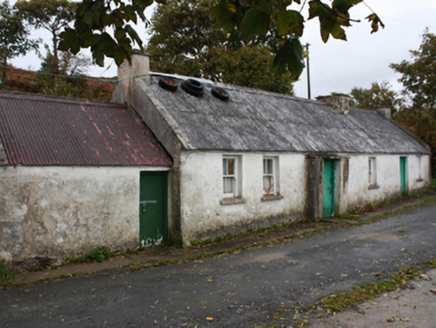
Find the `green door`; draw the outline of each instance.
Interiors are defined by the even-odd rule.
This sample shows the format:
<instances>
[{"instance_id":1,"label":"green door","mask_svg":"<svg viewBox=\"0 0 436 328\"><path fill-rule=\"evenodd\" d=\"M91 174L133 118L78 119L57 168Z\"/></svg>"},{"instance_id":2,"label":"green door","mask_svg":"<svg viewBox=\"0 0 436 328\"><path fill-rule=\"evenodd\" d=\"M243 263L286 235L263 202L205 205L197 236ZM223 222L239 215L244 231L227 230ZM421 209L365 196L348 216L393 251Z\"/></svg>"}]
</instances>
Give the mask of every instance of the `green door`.
<instances>
[{"instance_id":1,"label":"green door","mask_svg":"<svg viewBox=\"0 0 436 328\"><path fill-rule=\"evenodd\" d=\"M323 217L331 217L334 213L334 209L335 187L334 160L328 159L324 159L324 170L323 193Z\"/></svg>"},{"instance_id":2,"label":"green door","mask_svg":"<svg viewBox=\"0 0 436 328\"><path fill-rule=\"evenodd\" d=\"M400 169L401 187L401 194L403 195L407 193L407 189L406 174L407 161L407 157L400 157Z\"/></svg>"},{"instance_id":3,"label":"green door","mask_svg":"<svg viewBox=\"0 0 436 328\"><path fill-rule=\"evenodd\" d=\"M160 242L166 238L167 230L167 172L140 172L140 203L139 207L140 217L140 227L139 238L141 246L149 246Z\"/></svg>"}]
</instances>

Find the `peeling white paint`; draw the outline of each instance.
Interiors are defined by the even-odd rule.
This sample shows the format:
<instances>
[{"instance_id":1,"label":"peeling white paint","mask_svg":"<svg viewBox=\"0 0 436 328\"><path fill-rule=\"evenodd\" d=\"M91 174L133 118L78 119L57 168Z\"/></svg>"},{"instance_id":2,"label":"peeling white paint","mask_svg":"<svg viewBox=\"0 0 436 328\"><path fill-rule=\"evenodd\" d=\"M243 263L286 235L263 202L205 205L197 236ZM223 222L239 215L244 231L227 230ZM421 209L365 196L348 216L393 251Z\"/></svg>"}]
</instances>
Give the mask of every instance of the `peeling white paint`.
<instances>
[{"instance_id":1,"label":"peeling white paint","mask_svg":"<svg viewBox=\"0 0 436 328\"><path fill-rule=\"evenodd\" d=\"M11 254L14 261L26 260L35 256L45 256L56 258L81 255L98 246L119 247L135 247L139 245L139 183L141 171L157 171L168 170L167 168L133 167L20 167L0 167L0 258L7 258L1 254Z\"/></svg>"},{"instance_id":2,"label":"peeling white paint","mask_svg":"<svg viewBox=\"0 0 436 328\"><path fill-rule=\"evenodd\" d=\"M181 178L182 234L184 242L202 238L206 238L229 232L238 232L245 228L264 226L272 224L271 220L277 223L287 220L291 217L300 217L304 211L305 201L305 155L301 154L259 153L200 152L183 152L182 157ZM242 197L247 201L243 204L221 205L220 201L224 196L223 192L222 161L224 155L241 155L242 161ZM280 192L284 199L265 202L260 202L263 195L263 156L279 156Z\"/></svg>"},{"instance_id":3,"label":"peeling white paint","mask_svg":"<svg viewBox=\"0 0 436 328\"><path fill-rule=\"evenodd\" d=\"M285 153L232 153L208 151L184 151L182 155L181 178L181 210L182 236L185 243L197 239L209 238L228 233L239 232L251 227L265 226L304 217L307 193L306 186L306 158L305 154ZM385 199L396 197L400 195L400 155L357 155L343 154L349 158L348 177L339 179L346 187L340 197L339 210L343 212L371 203L376 204ZM224 155L239 155L242 163L242 191L241 196L246 202L229 205L221 205L220 201L223 197L223 183L222 160ZM283 199L272 201L262 202L263 156L275 156L279 157L280 193ZM408 155L407 165L407 181L409 193L428 187L430 183L429 155L422 156L420 161L422 181L417 181L419 155ZM369 189L368 170L368 156L377 158L377 179L378 189ZM337 193L342 186L337 186Z\"/></svg>"}]
</instances>

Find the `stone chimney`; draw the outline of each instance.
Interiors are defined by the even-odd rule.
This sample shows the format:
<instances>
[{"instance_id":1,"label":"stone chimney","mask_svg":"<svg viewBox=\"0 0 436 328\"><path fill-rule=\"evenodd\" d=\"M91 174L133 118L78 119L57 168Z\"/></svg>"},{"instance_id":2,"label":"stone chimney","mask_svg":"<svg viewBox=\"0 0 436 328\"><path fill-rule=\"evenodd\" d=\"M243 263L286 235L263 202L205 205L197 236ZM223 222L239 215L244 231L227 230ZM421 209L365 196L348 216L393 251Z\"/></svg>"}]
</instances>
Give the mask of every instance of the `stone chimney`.
<instances>
[{"instance_id":1,"label":"stone chimney","mask_svg":"<svg viewBox=\"0 0 436 328\"><path fill-rule=\"evenodd\" d=\"M149 70L149 54L142 52L139 50L133 50L131 57L131 64L126 59L118 68L118 80L113 97L113 101L130 103L133 99L133 95L135 83L135 79L141 79L145 80L148 85L150 83Z\"/></svg>"},{"instance_id":2,"label":"stone chimney","mask_svg":"<svg viewBox=\"0 0 436 328\"><path fill-rule=\"evenodd\" d=\"M385 118L387 119L391 119L391 108L387 106L383 105L379 105L377 106L373 106L368 109L370 109L374 110L379 114Z\"/></svg>"},{"instance_id":3,"label":"stone chimney","mask_svg":"<svg viewBox=\"0 0 436 328\"><path fill-rule=\"evenodd\" d=\"M346 115L350 114L349 113L349 106L350 98L348 95L344 94L333 94L335 95L325 96L320 96L316 97L316 100L326 103L331 104L333 108L341 114Z\"/></svg>"}]
</instances>

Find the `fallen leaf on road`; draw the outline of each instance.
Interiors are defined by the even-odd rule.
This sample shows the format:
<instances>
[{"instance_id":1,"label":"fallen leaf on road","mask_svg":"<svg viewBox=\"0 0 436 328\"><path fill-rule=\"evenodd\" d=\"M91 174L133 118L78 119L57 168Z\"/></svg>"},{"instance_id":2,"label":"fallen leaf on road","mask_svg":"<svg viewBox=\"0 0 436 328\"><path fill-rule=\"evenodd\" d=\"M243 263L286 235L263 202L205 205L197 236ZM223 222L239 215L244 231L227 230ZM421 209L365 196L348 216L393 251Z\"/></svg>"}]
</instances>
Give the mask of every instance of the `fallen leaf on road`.
<instances>
[{"instance_id":1,"label":"fallen leaf on road","mask_svg":"<svg viewBox=\"0 0 436 328\"><path fill-rule=\"evenodd\" d=\"M211 317L207 317L206 320L208 321L212 321L215 320Z\"/></svg>"}]
</instances>

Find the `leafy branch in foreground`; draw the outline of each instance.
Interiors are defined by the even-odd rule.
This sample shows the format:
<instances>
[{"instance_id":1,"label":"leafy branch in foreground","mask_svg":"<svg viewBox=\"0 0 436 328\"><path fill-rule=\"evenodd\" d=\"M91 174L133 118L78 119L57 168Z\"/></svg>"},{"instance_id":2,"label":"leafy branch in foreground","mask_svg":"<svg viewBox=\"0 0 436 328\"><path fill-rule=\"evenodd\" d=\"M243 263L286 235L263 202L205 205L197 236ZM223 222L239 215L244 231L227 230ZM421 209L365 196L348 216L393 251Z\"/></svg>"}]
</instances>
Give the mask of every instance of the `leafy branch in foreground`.
<instances>
[{"instance_id":1,"label":"leafy branch in foreground","mask_svg":"<svg viewBox=\"0 0 436 328\"><path fill-rule=\"evenodd\" d=\"M304 68L303 57L303 51L299 39L304 34L304 18L302 11L308 9L309 19L318 18L320 23L321 38L326 43L330 36L337 39L347 40L344 28L351 26L351 22L358 21L351 19L349 12L351 8L363 2L363 0L333 0L331 5L320 0L309 0L306 7L306 0L302 4L300 0L220 0L211 13L216 18L218 27L229 31L237 28L242 31L244 37L247 41L257 38L261 38L276 30L281 39L281 46L276 52L276 57L274 63L275 70L279 72L289 70L294 78L298 77ZM103 66L105 57L114 58L118 66L126 59L130 60L130 56L135 42L142 48L142 41L130 23L137 23L137 16L147 23L144 14L145 9L152 4L153 0L83 0L78 6L74 28L67 28L61 35L60 49L69 50L76 55L82 48L91 48L94 60L98 65ZM376 32L383 24L378 16L372 12L367 18L372 28L372 32ZM113 34L108 33L108 28L113 28ZM155 2L165 4L165 0L158 0Z\"/></svg>"}]
</instances>

